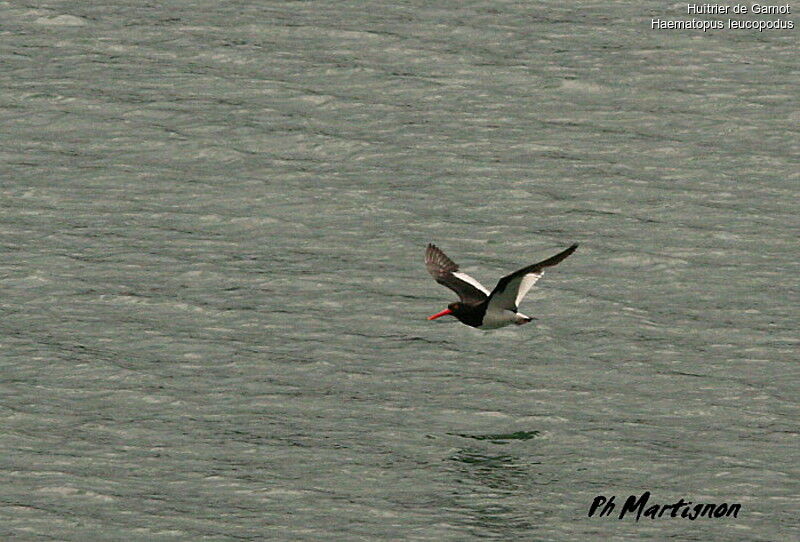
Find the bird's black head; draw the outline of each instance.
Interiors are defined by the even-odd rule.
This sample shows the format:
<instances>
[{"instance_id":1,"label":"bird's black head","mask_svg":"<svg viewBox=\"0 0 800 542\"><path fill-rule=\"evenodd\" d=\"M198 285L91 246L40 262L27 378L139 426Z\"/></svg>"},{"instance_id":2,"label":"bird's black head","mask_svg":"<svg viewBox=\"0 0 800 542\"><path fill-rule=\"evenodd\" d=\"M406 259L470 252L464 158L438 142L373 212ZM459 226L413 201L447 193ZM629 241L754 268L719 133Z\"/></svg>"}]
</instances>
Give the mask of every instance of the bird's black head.
<instances>
[{"instance_id":1,"label":"bird's black head","mask_svg":"<svg viewBox=\"0 0 800 542\"><path fill-rule=\"evenodd\" d=\"M428 318L429 320L433 320L442 316L448 315L452 315L465 324L475 327L480 326L483 318L483 311L480 310L480 307L464 304L463 302L453 302L448 305L448 308Z\"/></svg>"}]
</instances>

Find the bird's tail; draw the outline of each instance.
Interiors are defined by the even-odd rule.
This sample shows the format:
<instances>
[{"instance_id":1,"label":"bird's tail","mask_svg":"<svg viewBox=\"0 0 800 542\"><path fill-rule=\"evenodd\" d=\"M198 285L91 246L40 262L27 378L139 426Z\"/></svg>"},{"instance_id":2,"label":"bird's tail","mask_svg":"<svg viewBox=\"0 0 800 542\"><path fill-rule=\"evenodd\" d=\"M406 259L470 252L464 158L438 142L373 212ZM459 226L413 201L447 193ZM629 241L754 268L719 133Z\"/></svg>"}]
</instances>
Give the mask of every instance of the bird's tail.
<instances>
[{"instance_id":1,"label":"bird's tail","mask_svg":"<svg viewBox=\"0 0 800 542\"><path fill-rule=\"evenodd\" d=\"M516 318L514 322L517 325L523 325L532 321L534 318L528 316L521 313L517 313Z\"/></svg>"}]
</instances>

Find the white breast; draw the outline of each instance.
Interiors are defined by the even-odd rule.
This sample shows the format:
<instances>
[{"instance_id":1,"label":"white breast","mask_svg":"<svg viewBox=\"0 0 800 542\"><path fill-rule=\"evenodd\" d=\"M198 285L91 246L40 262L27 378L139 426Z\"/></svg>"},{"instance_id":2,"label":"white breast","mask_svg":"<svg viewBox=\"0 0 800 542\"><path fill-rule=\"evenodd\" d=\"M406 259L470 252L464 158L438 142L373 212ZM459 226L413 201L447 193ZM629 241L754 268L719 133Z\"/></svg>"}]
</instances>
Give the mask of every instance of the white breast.
<instances>
[{"instance_id":1,"label":"white breast","mask_svg":"<svg viewBox=\"0 0 800 542\"><path fill-rule=\"evenodd\" d=\"M508 310L504 310L500 311L487 311L484 316L482 325L479 327L482 329L495 329L515 323L517 319L517 315L515 312Z\"/></svg>"}]
</instances>

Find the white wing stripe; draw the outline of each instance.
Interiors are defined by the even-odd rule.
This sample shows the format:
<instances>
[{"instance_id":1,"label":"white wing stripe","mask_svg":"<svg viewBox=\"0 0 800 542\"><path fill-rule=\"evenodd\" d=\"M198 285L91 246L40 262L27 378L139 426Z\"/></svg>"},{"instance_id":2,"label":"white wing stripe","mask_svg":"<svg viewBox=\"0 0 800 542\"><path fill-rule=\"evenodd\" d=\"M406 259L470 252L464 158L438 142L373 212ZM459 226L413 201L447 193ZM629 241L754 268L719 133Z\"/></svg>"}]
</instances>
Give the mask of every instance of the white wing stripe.
<instances>
[{"instance_id":1,"label":"white wing stripe","mask_svg":"<svg viewBox=\"0 0 800 542\"><path fill-rule=\"evenodd\" d=\"M543 271L541 271L537 273L531 273L524 275L519 285L519 287L516 293L515 304L517 307L532 287L543 275ZM512 286L511 284L508 286Z\"/></svg>"},{"instance_id":2,"label":"white wing stripe","mask_svg":"<svg viewBox=\"0 0 800 542\"><path fill-rule=\"evenodd\" d=\"M488 296L490 293L482 284L475 279L468 275L464 273L460 272L452 272L453 276L471 285L483 292Z\"/></svg>"}]
</instances>

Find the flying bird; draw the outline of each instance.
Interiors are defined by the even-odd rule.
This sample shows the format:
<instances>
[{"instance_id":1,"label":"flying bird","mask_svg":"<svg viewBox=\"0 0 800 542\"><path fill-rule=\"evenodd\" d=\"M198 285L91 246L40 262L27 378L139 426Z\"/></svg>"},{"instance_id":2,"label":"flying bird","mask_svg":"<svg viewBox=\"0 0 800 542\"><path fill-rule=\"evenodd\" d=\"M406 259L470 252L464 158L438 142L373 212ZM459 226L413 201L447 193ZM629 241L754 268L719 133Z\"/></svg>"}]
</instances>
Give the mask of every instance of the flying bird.
<instances>
[{"instance_id":1,"label":"flying bird","mask_svg":"<svg viewBox=\"0 0 800 542\"><path fill-rule=\"evenodd\" d=\"M521 325L531 322L532 318L518 311L518 305L534 284L541 278L546 267L555 266L570 255L578 248L578 244L574 244L560 253L540 262L523 268L500 279L494 289L490 292L477 280L459 270L459 266L445 255L443 251L433 244L428 244L425 254L425 261L427 269L437 282L449 288L458 294L460 301L449 304L447 309L429 317L428 321L447 315L452 315L465 324L480 329L495 329L512 324Z\"/></svg>"}]
</instances>

